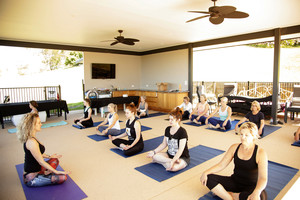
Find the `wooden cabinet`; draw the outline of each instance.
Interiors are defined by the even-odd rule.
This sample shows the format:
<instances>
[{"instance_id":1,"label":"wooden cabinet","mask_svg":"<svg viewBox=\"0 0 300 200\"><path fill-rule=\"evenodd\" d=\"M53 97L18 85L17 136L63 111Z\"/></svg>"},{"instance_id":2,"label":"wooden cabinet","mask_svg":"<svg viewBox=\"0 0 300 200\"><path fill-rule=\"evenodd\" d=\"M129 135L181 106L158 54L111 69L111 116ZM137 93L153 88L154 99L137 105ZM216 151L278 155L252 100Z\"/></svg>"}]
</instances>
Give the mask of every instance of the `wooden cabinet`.
<instances>
[{"instance_id":1,"label":"wooden cabinet","mask_svg":"<svg viewBox=\"0 0 300 200\"><path fill-rule=\"evenodd\" d=\"M158 111L169 112L177 106L181 104L183 101L183 97L188 96L188 92L173 93L163 92L150 91L134 90L129 90L127 91L113 91L112 96L115 97L124 96L122 95L127 94L129 96L146 96L146 101L148 104L150 110L154 110Z\"/></svg>"},{"instance_id":2,"label":"wooden cabinet","mask_svg":"<svg viewBox=\"0 0 300 200\"><path fill-rule=\"evenodd\" d=\"M183 97L188 96L188 92L176 93L170 93L162 92L158 92L158 106L160 111L169 112L177 106L183 103Z\"/></svg>"}]
</instances>

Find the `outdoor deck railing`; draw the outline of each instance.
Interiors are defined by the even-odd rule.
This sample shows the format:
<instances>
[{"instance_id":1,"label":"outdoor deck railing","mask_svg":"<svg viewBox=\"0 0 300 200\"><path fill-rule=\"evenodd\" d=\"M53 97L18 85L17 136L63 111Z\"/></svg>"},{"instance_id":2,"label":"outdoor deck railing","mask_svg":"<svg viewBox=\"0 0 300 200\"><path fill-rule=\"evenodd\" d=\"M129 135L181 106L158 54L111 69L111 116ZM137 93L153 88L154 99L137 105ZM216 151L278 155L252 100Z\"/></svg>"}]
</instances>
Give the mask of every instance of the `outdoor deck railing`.
<instances>
[{"instance_id":1,"label":"outdoor deck railing","mask_svg":"<svg viewBox=\"0 0 300 200\"><path fill-rule=\"evenodd\" d=\"M33 100L37 101L48 100L53 100L59 98L61 98L61 89L60 85L58 86L53 86L33 87L25 87L5 88L0 88L0 103L3 103L7 96L8 96L10 100L9 103L27 102Z\"/></svg>"},{"instance_id":2,"label":"outdoor deck railing","mask_svg":"<svg viewBox=\"0 0 300 200\"><path fill-rule=\"evenodd\" d=\"M212 94L216 96L216 97L221 96L223 95L224 91L224 83L236 83L237 85L237 91L236 95L239 96L259 97L264 97L272 95L273 89L273 83L271 82L210 82L194 81L193 84L193 96L197 98L196 87L196 86L200 85L204 85L205 90L207 94ZM280 82L279 84L280 102L283 103L290 100L293 94L294 90L294 85L300 85L300 82Z\"/></svg>"}]
</instances>

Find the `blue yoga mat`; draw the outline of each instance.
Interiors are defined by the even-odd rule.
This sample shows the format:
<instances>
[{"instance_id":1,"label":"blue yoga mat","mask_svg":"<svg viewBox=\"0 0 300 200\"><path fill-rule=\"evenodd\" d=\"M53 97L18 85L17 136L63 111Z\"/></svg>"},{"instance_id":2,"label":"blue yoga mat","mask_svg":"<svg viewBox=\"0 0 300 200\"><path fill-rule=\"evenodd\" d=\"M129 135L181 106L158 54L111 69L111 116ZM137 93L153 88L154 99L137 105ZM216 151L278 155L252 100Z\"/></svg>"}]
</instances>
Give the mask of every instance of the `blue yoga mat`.
<instances>
[{"instance_id":1,"label":"blue yoga mat","mask_svg":"<svg viewBox=\"0 0 300 200\"><path fill-rule=\"evenodd\" d=\"M61 121L59 122L50 123L42 124L42 127L40 128L46 128L65 125L68 123L64 121ZM13 128L15 129L8 129L8 132L11 133L15 133L17 132L17 128Z\"/></svg>"},{"instance_id":2,"label":"blue yoga mat","mask_svg":"<svg viewBox=\"0 0 300 200\"><path fill-rule=\"evenodd\" d=\"M67 180L63 184L57 185L52 185L40 187L28 187L24 184L23 179L23 172L24 164L18 164L20 165L16 165L17 172L23 188L24 194L25 192L26 199L31 200L41 200L39 199L48 200L60 199L69 200L80 200L86 198L87 196L73 180L68 176ZM63 171L63 169L59 166L58 166L57 170Z\"/></svg>"},{"instance_id":3,"label":"blue yoga mat","mask_svg":"<svg viewBox=\"0 0 300 200\"><path fill-rule=\"evenodd\" d=\"M277 126L265 125L264 128L264 133L262 137L263 138L276 131L282 127Z\"/></svg>"},{"instance_id":4,"label":"blue yoga mat","mask_svg":"<svg viewBox=\"0 0 300 200\"><path fill-rule=\"evenodd\" d=\"M98 142L99 141L107 140L108 138L109 137L105 136L94 134L95 135L90 135L88 136L89 138L94 140Z\"/></svg>"},{"instance_id":5,"label":"blue yoga mat","mask_svg":"<svg viewBox=\"0 0 300 200\"><path fill-rule=\"evenodd\" d=\"M136 155L147 152L154 149L160 145L163 141L164 136L162 136L154 138L144 141L144 147L143 151L142 151L138 153L134 155ZM123 152L123 151L118 148L111 148L110 150L125 158L129 157L130 156L126 156Z\"/></svg>"},{"instance_id":6,"label":"blue yoga mat","mask_svg":"<svg viewBox=\"0 0 300 200\"><path fill-rule=\"evenodd\" d=\"M300 147L300 140L298 141L297 141L290 145L295 146L296 146Z\"/></svg>"},{"instance_id":7,"label":"blue yoga mat","mask_svg":"<svg viewBox=\"0 0 300 200\"><path fill-rule=\"evenodd\" d=\"M138 167L134 168L138 171L155 180L159 182L166 180L181 173L190 169L198 165L215 157L223 153L224 153L224 151L204 146L200 145L189 149L190 157L190 164L185 168L179 171L175 172L166 171L166 170L161 164L155 163L151 163Z\"/></svg>"},{"instance_id":8,"label":"blue yoga mat","mask_svg":"<svg viewBox=\"0 0 300 200\"><path fill-rule=\"evenodd\" d=\"M299 170L285 165L280 164L275 162L269 161L268 164L268 181L266 189L268 200L273 200L279 193L290 181L296 174ZM220 198L216 196L213 196L211 192L209 192L209 193L200 198L200 200L219 200Z\"/></svg>"},{"instance_id":9,"label":"blue yoga mat","mask_svg":"<svg viewBox=\"0 0 300 200\"><path fill-rule=\"evenodd\" d=\"M94 140L97 141L102 141L108 139L108 138L107 136L103 136L95 134L94 135L90 135L88 136L89 138ZM142 133L144 131L151 130L152 128L145 126L142 125L141 128ZM124 133L125 132L125 128L123 128L122 130L121 128L121 133Z\"/></svg>"},{"instance_id":10,"label":"blue yoga mat","mask_svg":"<svg viewBox=\"0 0 300 200\"><path fill-rule=\"evenodd\" d=\"M152 117L161 116L162 115L166 115L166 113L163 113L160 112L156 113L152 113L147 115L149 116L140 118L141 119L146 119Z\"/></svg>"},{"instance_id":11,"label":"blue yoga mat","mask_svg":"<svg viewBox=\"0 0 300 200\"><path fill-rule=\"evenodd\" d=\"M206 124L202 124L200 125L190 121L191 122L182 123L186 125L190 125L198 127L205 125Z\"/></svg>"},{"instance_id":12,"label":"blue yoga mat","mask_svg":"<svg viewBox=\"0 0 300 200\"><path fill-rule=\"evenodd\" d=\"M217 131L226 132L232 130L234 130L236 125L239 121L240 120L235 120L231 121L231 128L227 130L220 129L206 128L207 129Z\"/></svg>"}]
</instances>

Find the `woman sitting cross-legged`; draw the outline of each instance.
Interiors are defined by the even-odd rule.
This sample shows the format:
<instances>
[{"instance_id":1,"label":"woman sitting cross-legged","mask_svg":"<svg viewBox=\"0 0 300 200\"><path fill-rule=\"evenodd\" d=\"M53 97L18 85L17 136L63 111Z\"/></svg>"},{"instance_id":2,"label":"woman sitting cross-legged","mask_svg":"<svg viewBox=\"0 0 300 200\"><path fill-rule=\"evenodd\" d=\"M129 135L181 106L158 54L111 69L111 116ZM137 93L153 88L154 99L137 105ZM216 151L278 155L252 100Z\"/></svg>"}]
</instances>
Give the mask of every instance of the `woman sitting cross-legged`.
<instances>
[{"instance_id":1,"label":"woman sitting cross-legged","mask_svg":"<svg viewBox=\"0 0 300 200\"><path fill-rule=\"evenodd\" d=\"M182 108L184 112L182 116L182 120L186 120L189 119L190 114L191 114L193 109L192 106L191 101L190 103L190 98L187 96L186 95L183 99L183 103L180 105L176 107Z\"/></svg>"},{"instance_id":2,"label":"woman sitting cross-legged","mask_svg":"<svg viewBox=\"0 0 300 200\"><path fill-rule=\"evenodd\" d=\"M117 105L112 103L111 102L108 106L108 109L109 113L103 122L97 126L96 130L101 132L96 134L100 135L109 135L116 136L121 134L120 126L119 121L119 117L117 113ZM108 126L103 126L108 123L110 125Z\"/></svg>"},{"instance_id":3,"label":"woman sitting cross-legged","mask_svg":"<svg viewBox=\"0 0 300 200\"><path fill-rule=\"evenodd\" d=\"M268 171L268 161L266 152L262 148L255 144L255 139L259 138L257 126L251 122L247 122L242 124L239 130L239 134L241 135L241 143L232 145L227 151L221 161L217 164L203 172L200 179L201 183L206 186L216 195L223 199L228 200L236 199L245 200L253 200L266 199L267 195L264 189L267 185ZM228 166L233 159L234 165L234 170L232 176L225 176L217 175L214 173L220 172Z\"/></svg>"},{"instance_id":4,"label":"woman sitting cross-legged","mask_svg":"<svg viewBox=\"0 0 300 200\"><path fill-rule=\"evenodd\" d=\"M143 139L141 133L141 125L139 121L135 118L136 112L136 108L133 102L127 106L127 107L125 111L125 115L127 119L126 124L126 132L117 136L113 136L109 135L109 137L112 141L112 143L123 150L126 156L130 156L138 153L142 151L144 147ZM128 140L120 139L121 138L126 137L124 136L128 136Z\"/></svg>"},{"instance_id":5,"label":"woman sitting cross-legged","mask_svg":"<svg viewBox=\"0 0 300 200\"><path fill-rule=\"evenodd\" d=\"M74 120L74 123L78 125L86 128L87 127L93 127L93 121L91 115L92 115L92 111L90 99L84 99L84 103L83 101L85 107L84 114L85 115L81 118L77 119Z\"/></svg>"},{"instance_id":6,"label":"woman sitting cross-legged","mask_svg":"<svg viewBox=\"0 0 300 200\"><path fill-rule=\"evenodd\" d=\"M45 147L36 137L36 132L39 132L41 129L41 122L38 113L29 113L24 116L22 122L18 126L17 136L19 140L23 143L23 147L25 154L25 158L23 179L25 184L30 187L36 187L48 185L60 184L66 181L68 172L60 171L55 170L59 164L59 159L61 155L54 154L50 156L45 154ZM48 161L44 161L44 158L48 158Z\"/></svg>"},{"instance_id":7,"label":"woman sitting cross-legged","mask_svg":"<svg viewBox=\"0 0 300 200\"><path fill-rule=\"evenodd\" d=\"M248 112L243 119L238 122L235 127L236 134L239 126L239 125L248 120L248 121L252 122L256 124L258 128L258 134L261 136L263 136L264 132L264 114L259 110L261 110L261 106L260 106L259 102L255 101L253 101L251 105L251 112Z\"/></svg>"},{"instance_id":8,"label":"woman sitting cross-legged","mask_svg":"<svg viewBox=\"0 0 300 200\"><path fill-rule=\"evenodd\" d=\"M154 162L161 164L169 171L177 171L182 169L186 167L190 162L190 158L189 151L187 146L188 136L186 130L182 127L179 124L181 120L182 114L181 110L177 107L175 110L171 111L169 118L170 125L165 129L165 133L163 141L157 148L152 151L148 153L147 157L152 158ZM167 152L160 152L167 147L168 146Z\"/></svg>"},{"instance_id":9,"label":"woman sitting cross-legged","mask_svg":"<svg viewBox=\"0 0 300 200\"><path fill-rule=\"evenodd\" d=\"M225 130L229 130L231 127L231 122L230 118L232 114L232 110L231 107L227 106L228 100L226 97L222 97L221 100L221 106L217 107L207 118L205 122L207 124L208 124L210 128L214 128L217 129L219 128ZM220 119L211 118L218 112L219 114Z\"/></svg>"},{"instance_id":10,"label":"woman sitting cross-legged","mask_svg":"<svg viewBox=\"0 0 300 200\"><path fill-rule=\"evenodd\" d=\"M141 100L137 110L136 116L139 118L148 117L148 103L146 101L146 96L141 96Z\"/></svg>"},{"instance_id":11,"label":"woman sitting cross-legged","mask_svg":"<svg viewBox=\"0 0 300 200\"><path fill-rule=\"evenodd\" d=\"M191 113L189 117L192 122L196 123L202 125L200 124L205 124L205 121L208 116L209 105L208 105L206 96L204 95L206 94L201 94L200 97L200 101L196 106L192 113Z\"/></svg>"}]
</instances>

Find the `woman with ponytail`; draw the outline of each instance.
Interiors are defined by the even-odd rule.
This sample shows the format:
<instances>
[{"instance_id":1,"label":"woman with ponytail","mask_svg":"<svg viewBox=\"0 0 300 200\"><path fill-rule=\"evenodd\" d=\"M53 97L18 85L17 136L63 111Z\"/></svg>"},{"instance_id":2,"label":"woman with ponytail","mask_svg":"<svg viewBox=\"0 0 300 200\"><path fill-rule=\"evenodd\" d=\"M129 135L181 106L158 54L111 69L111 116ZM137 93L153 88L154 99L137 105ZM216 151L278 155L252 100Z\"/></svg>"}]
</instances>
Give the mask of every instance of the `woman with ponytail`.
<instances>
[{"instance_id":1,"label":"woman with ponytail","mask_svg":"<svg viewBox=\"0 0 300 200\"><path fill-rule=\"evenodd\" d=\"M121 132L120 127L119 121L119 117L117 113L117 105L112 103L111 102L108 106L108 109L109 113L103 122L97 126L96 130L100 132L101 133L96 133L99 135L110 135L115 136L120 135ZM108 126L103 126L108 123L110 125Z\"/></svg>"},{"instance_id":2,"label":"woman with ponytail","mask_svg":"<svg viewBox=\"0 0 300 200\"><path fill-rule=\"evenodd\" d=\"M68 172L61 171L57 171L56 169L59 163L58 157L59 158L63 157L60 155L54 154L50 156L44 153L45 151L45 147L36 137L36 132L39 132L41 129L41 122L38 113L27 113L24 117L21 123L19 124L17 134L19 140L23 143L23 147L25 154L24 172L23 179L25 184L30 187L36 187L48 185L60 184L66 181ZM44 161L44 158L49 158L48 162Z\"/></svg>"},{"instance_id":3,"label":"woman with ponytail","mask_svg":"<svg viewBox=\"0 0 300 200\"><path fill-rule=\"evenodd\" d=\"M136 108L133 102L127 106L125 111L125 115L127 119L126 124L126 132L117 136L113 136L109 135L109 138L113 141L111 142L125 152L123 153L127 156L131 156L138 153L142 151L144 147L143 139L141 133L141 125L139 121L138 122L135 116L136 114ZM126 137L124 136L128 136L128 140L120 139L121 138Z\"/></svg>"},{"instance_id":4,"label":"woman with ponytail","mask_svg":"<svg viewBox=\"0 0 300 200\"><path fill-rule=\"evenodd\" d=\"M189 151L187 146L188 136L186 130L179 124L182 118L182 111L178 107L169 113L169 119L170 125L165 129L165 133L163 141L157 148L153 150L148 153L147 157L152 158L154 162L161 164L169 171L178 171L186 167L190 162L190 158ZM167 152L160 152L167 147L168 146Z\"/></svg>"}]
</instances>

